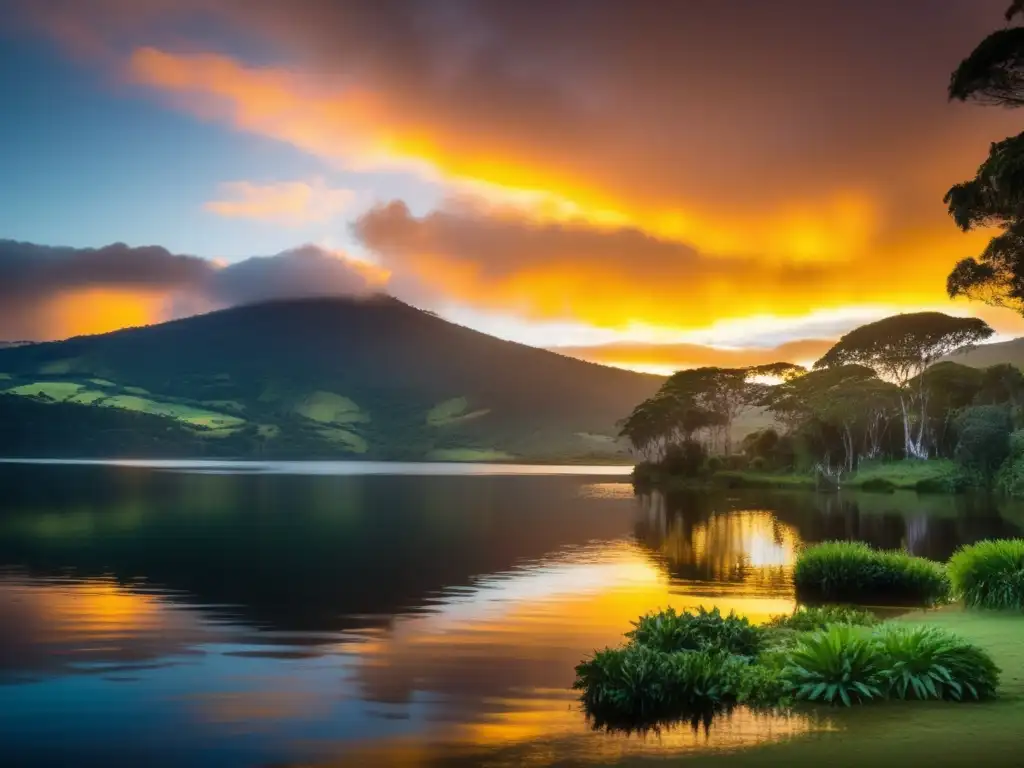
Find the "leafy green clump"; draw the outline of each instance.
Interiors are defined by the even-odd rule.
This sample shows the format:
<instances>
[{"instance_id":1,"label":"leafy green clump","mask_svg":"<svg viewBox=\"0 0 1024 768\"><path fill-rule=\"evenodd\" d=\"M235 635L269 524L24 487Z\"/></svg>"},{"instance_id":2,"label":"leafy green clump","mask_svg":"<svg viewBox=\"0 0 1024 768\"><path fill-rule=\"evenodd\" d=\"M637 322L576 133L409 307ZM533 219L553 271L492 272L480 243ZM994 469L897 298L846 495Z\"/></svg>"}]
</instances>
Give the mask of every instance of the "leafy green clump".
<instances>
[{"instance_id":1,"label":"leafy green clump","mask_svg":"<svg viewBox=\"0 0 1024 768\"><path fill-rule=\"evenodd\" d=\"M861 542L832 541L807 547L799 554L794 570L794 581L799 599L813 602L888 603L894 602L929 605L947 600L949 593L949 581L941 564L903 552L875 550Z\"/></svg>"},{"instance_id":2,"label":"leafy green clump","mask_svg":"<svg viewBox=\"0 0 1024 768\"><path fill-rule=\"evenodd\" d=\"M947 567L954 594L971 607L1020 610L1024 609L1024 539L985 540L962 548L953 555Z\"/></svg>"},{"instance_id":3,"label":"leafy green clump","mask_svg":"<svg viewBox=\"0 0 1024 768\"><path fill-rule=\"evenodd\" d=\"M744 656L755 656L761 646L763 631L745 617L741 617L732 612L727 616L723 616L717 607L708 612L701 606L695 614L688 611L678 613L672 608L643 616L633 624L634 629L625 635L635 643L666 653L688 650L712 650Z\"/></svg>"},{"instance_id":4,"label":"leafy green clump","mask_svg":"<svg viewBox=\"0 0 1024 768\"><path fill-rule=\"evenodd\" d=\"M792 614L773 616L764 626L770 629L787 629L803 632L813 631L823 629L832 624L848 624L862 626L870 626L878 623L877 617L869 611L847 606L837 605L826 605L822 606L807 606L796 609Z\"/></svg>"},{"instance_id":5,"label":"leafy green clump","mask_svg":"<svg viewBox=\"0 0 1024 768\"><path fill-rule=\"evenodd\" d=\"M999 670L989 656L983 651L952 634L935 627L904 627L892 626L878 633L877 640L881 656L881 667L888 694L893 698L915 699L977 700L994 697L998 681Z\"/></svg>"},{"instance_id":6,"label":"leafy green clump","mask_svg":"<svg viewBox=\"0 0 1024 768\"><path fill-rule=\"evenodd\" d=\"M883 697L884 693L884 680L881 668L883 662L877 644L850 625L835 625L826 630L821 630L801 639L794 647L782 675L794 689L794 697L799 700L849 705Z\"/></svg>"},{"instance_id":7,"label":"leafy green clump","mask_svg":"<svg viewBox=\"0 0 1024 768\"><path fill-rule=\"evenodd\" d=\"M725 707L737 701L745 669L748 665L739 657L708 651L685 651L666 653L638 644L630 644L620 648L602 650L576 667L576 680L573 687L582 691L582 700L590 713L606 720L654 720Z\"/></svg>"}]
</instances>

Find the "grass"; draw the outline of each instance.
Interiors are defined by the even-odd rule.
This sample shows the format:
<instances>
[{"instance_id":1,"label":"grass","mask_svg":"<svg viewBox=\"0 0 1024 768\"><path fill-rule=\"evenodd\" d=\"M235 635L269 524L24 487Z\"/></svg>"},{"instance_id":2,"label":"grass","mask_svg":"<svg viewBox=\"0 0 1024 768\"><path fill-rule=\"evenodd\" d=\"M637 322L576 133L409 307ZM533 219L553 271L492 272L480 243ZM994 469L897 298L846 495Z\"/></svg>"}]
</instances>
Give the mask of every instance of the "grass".
<instances>
[{"instance_id":1,"label":"grass","mask_svg":"<svg viewBox=\"0 0 1024 768\"><path fill-rule=\"evenodd\" d=\"M242 426L246 420L227 414L201 409L188 405L176 403L160 402L132 395L117 395L108 398L99 404L103 407L110 407L170 417L195 427L202 427L208 429L227 429Z\"/></svg>"},{"instance_id":2,"label":"grass","mask_svg":"<svg viewBox=\"0 0 1024 768\"><path fill-rule=\"evenodd\" d=\"M95 404L109 396L109 393L97 390L84 390L78 392L67 399L66 402L88 405Z\"/></svg>"},{"instance_id":3,"label":"grass","mask_svg":"<svg viewBox=\"0 0 1024 768\"><path fill-rule=\"evenodd\" d=\"M6 390L7 394L33 397L38 395L42 395L56 401L64 401L77 394L83 389L82 385L74 382L52 381L40 381L22 385Z\"/></svg>"},{"instance_id":4,"label":"grass","mask_svg":"<svg viewBox=\"0 0 1024 768\"><path fill-rule=\"evenodd\" d=\"M453 448L451 449L436 449L428 452L427 459L433 461L456 462L474 462L503 461L515 458L513 455L499 450L491 449L465 448Z\"/></svg>"},{"instance_id":5,"label":"grass","mask_svg":"<svg viewBox=\"0 0 1024 768\"><path fill-rule=\"evenodd\" d=\"M369 419L354 401L346 397L331 392L318 390L311 393L295 404L292 409L299 415L322 424L348 424L368 421Z\"/></svg>"},{"instance_id":6,"label":"grass","mask_svg":"<svg viewBox=\"0 0 1024 768\"><path fill-rule=\"evenodd\" d=\"M1004 539L983 541L962 548L949 560L948 571L954 593L969 606L982 608L1024 610L1024 539Z\"/></svg>"},{"instance_id":7,"label":"grass","mask_svg":"<svg viewBox=\"0 0 1024 768\"><path fill-rule=\"evenodd\" d=\"M875 550L863 542L845 541L829 541L806 547L798 555L793 574L794 583L798 597L802 601L868 604L890 604L932 605L948 598L950 590L948 577L942 564L904 552Z\"/></svg>"},{"instance_id":8,"label":"grass","mask_svg":"<svg viewBox=\"0 0 1024 768\"><path fill-rule=\"evenodd\" d=\"M915 490L921 492L951 493L957 491L960 484L960 472L952 461L940 459L926 461L910 460L887 462L864 462L856 473L844 479L841 484L843 488L871 490ZM768 472L744 470L740 471L720 471L713 474L711 480L713 484L731 488L770 489L814 489L816 485L814 476L808 473L792 472Z\"/></svg>"},{"instance_id":9,"label":"grass","mask_svg":"<svg viewBox=\"0 0 1024 768\"><path fill-rule=\"evenodd\" d=\"M329 441L342 445L352 452L362 454L368 450L368 445L365 439L358 435L350 431L334 427L322 427L316 431L320 436Z\"/></svg>"},{"instance_id":10,"label":"grass","mask_svg":"<svg viewBox=\"0 0 1024 768\"><path fill-rule=\"evenodd\" d=\"M927 765L932 767L970 765L1008 766L1020 764L1022 738L1019 729L1024 719L1024 620L1018 613L970 612L957 608L946 608L935 611L916 611L891 622L911 626L926 624L946 629L987 651L1002 670L998 700L967 705L945 702L887 702L876 706L829 713L836 730L814 732L784 741L737 751L730 750L693 756L678 764L693 768L724 766L731 768L761 768L765 766L825 765L830 768ZM650 765L653 761L636 758L621 765Z\"/></svg>"},{"instance_id":11,"label":"grass","mask_svg":"<svg viewBox=\"0 0 1024 768\"><path fill-rule=\"evenodd\" d=\"M483 416L489 413L491 409L480 409L467 413L468 403L466 397L457 397L442 402L429 410L426 417L427 426L439 427L462 422Z\"/></svg>"},{"instance_id":12,"label":"grass","mask_svg":"<svg viewBox=\"0 0 1024 768\"><path fill-rule=\"evenodd\" d=\"M115 383L109 380L101 378L91 378L87 380L93 384L97 386L104 387L116 387Z\"/></svg>"},{"instance_id":13,"label":"grass","mask_svg":"<svg viewBox=\"0 0 1024 768\"><path fill-rule=\"evenodd\" d=\"M274 424L257 424L257 435L261 438L269 440L278 437L280 434L281 430L279 426Z\"/></svg>"}]
</instances>

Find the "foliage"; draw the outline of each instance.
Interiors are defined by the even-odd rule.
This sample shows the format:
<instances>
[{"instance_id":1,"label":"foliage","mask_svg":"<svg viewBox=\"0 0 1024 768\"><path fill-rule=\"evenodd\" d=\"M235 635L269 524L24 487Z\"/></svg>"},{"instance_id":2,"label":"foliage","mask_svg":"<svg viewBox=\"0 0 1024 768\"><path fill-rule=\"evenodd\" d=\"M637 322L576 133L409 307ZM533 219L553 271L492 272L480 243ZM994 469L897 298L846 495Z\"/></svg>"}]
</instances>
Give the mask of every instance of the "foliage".
<instances>
[{"instance_id":1,"label":"foliage","mask_svg":"<svg viewBox=\"0 0 1024 768\"><path fill-rule=\"evenodd\" d=\"M589 713L607 720L651 720L727 706L737 701L747 665L742 659L715 651L685 651L670 653L661 652L647 646L633 643L621 648L602 650L577 666L574 689L582 691L581 698Z\"/></svg>"},{"instance_id":2,"label":"foliage","mask_svg":"<svg viewBox=\"0 0 1024 768\"><path fill-rule=\"evenodd\" d=\"M1000 469L996 479L995 485L998 490L1011 497L1019 497L1024 496L1024 430L1017 430L1010 434L1009 442L1010 446L1010 455Z\"/></svg>"},{"instance_id":3,"label":"foliage","mask_svg":"<svg viewBox=\"0 0 1024 768\"><path fill-rule=\"evenodd\" d=\"M823 606L803 606L798 608L791 614L773 616L764 626L771 629L789 629L804 632L823 629L832 624L846 624L864 626L871 626L879 622L877 617L869 611L850 606L838 605L825 605Z\"/></svg>"},{"instance_id":4,"label":"foliage","mask_svg":"<svg viewBox=\"0 0 1024 768\"><path fill-rule=\"evenodd\" d=\"M667 653L686 650L718 650L737 655L752 656L756 654L761 644L762 632L760 628L732 612L727 616L723 616L717 607L709 611L700 606L695 614L688 611L678 613L672 607L656 613L649 613L633 623L634 627L626 636L638 644Z\"/></svg>"},{"instance_id":5,"label":"foliage","mask_svg":"<svg viewBox=\"0 0 1024 768\"><path fill-rule=\"evenodd\" d=\"M951 297L963 296L1024 312L1024 132L991 145L988 157L978 168L974 178L951 187L944 199L957 226L966 231L981 227L1001 227L1003 232L993 237L978 258L967 258L955 265L947 280L947 291ZM1024 106L1024 28L1013 27L999 30L985 38L952 74L949 87L949 98L1012 107ZM1008 19L1019 12L1020 3L1014 2L1007 14Z\"/></svg>"},{"instance_id":6,"label":"foliage","mask_svg":"<svg viewBox=\"0 0 1024 768\"><path fill-rule=\"evenodd\" d=\"M1024 539L985 540L962 548L956 552L950 560L947 568L954 594L965 602L967 606L983 608L1024 610Z\"/></svg>"},{"instance_id":7,"label":"foliage","mask_svg":"<svg viewBox=\"0 0 1024 768\"><path fill-rule=\"evenodd\" d=\"M707 453L703 445L695 440L685 440L681 443L671 445L666 449L664 458L661 463L661 468L670 475L682 477L697 477L706 463Z\"/></svg>"},{"instance_id":8,"label":"foliage","mask_svg":"<svg viewBox=\"0 0 1024 768\"><path fill-rule=\"evenodd\" d=\"M946 699L959 701L971 699L976 700L993 697L997 688L999 671L989 654L940 628L925 626L911 627L889 626L876 633L881 655L880 663L888 695L901 699Z\"/></svg>"},{"instance_id":9,"label":"foliage","mask_svg":"<svg viewBox=\"0 0 1024 768\"><path fill-rule=\"evenodd\" d=\"M801 600L832 602L851 602L862 603L894 602L930 605L945 600L949 593L949 584L943 565L926 559L912 556L904 552L891 552L876 550L861 542L832 541L806 547L798 556L793 576L798 596Z\"/></svg>"},{"instance_id":10,"label":"foliage","mask_svg":"<svg viewBox=\"0 0 1024 768\"><path fill-rule=\"evenodd\" d=\"M801 700L850 705L882 697L884 693L884 679L880 667L882 661L877 645L868 637L851 625L833 625L826 630L822 630L801 638L791 652L788 666L783 671L782 675L794 689L794 698Z\"/></svg>"},{"instance_id":11,"label":"foliage","mask_svg":"<svg viewBox=\"0 0 1024 768\"><path fill-rule=\"evenodd\" d=\"M958 437L954 460L963 468L978 475L986 485L1010 454L1010 436L1013 427L1009 409L1005 406L997 405L979 405L963 409L956 418Z\"/></svg>"},{"instance_id":12,"label":"foliage","mask_svg":"<svg viewBox=\"0 0 1024 768\"><path fill-rule=\"evenodd\" d=\"M792 702L793 692L792 685L785 675L783 667L769 664L752 664L742 668L737 691L737 702L751 707L771 709L788 706Z\"/></svg>"},{"instance_id":13,"label":"foliage","mask_svg":"<svg viewBox=\"0 0 1024 768\"><path fill-rule=\"evenodd\" d=\"M899 386L904 438L904 447L907 457L926 458L928 454L925 405L927 401L927 382L921 375L931 363L958 350L990 337L995 331L979 318L959 318L936 312L921 312L897 315L858 327L843 336L814 366L816 370L858 365L873 369L879 376Z\"/></svg>"}]
</instances>

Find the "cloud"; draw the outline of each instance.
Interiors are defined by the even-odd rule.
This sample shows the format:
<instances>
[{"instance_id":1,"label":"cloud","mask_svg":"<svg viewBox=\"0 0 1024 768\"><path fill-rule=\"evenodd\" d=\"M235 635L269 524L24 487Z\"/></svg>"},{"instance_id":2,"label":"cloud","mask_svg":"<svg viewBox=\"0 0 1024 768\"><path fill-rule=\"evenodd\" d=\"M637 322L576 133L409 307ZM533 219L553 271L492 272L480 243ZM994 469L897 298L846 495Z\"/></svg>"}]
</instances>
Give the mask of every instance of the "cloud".
<instances>
[{"instance_id":1,"label":"cloud","mask_svg":"<svg viewBox=\"0 0 1024 768\"><path fill-rule=\"evenodd\" d=\"M203 206L206 210L223 217L257 219L292 226L329 220L339 215L351 204L355 196L352 190L329 187L321 177L310 181L296 181L259 184L247 181L229 182L221 185L225 199L209 201Z\"/></svg>"},{"instance_id":2,"label":"cloud","mask_svg":"<svg viewBox=\"0 0 1024 768\"><path fill-rule=\"evenodd\" d=\"M96 249L76 249L0 240L0 339L48 340L156 322L210 309L281 298L364 294L382 289L389 277L387 271L336 252L310 245L268 257L254 257L225 266L196 256L175 255L160 247L132 247L119 243Z\"/></svg>"},{"instance_id":3,"label":"cloud","mask_svg":"<svg viewBox=\"0 0 1024 768\"><path fill-rule=\"evenodd\" d=\"M538 223L521 216L456 204L417 218L399 201L370 209L356 220L353 234L394 273L394 289L435 301L443 298L473 307L508 309L535 320L579 319L601 327L624 328L637 321L678 329L706 327L719 322L767 315L801 317L826 308L863 304L898 306L930 303L936 298L932 284L921 280L921 265L897 260L884 252L852 262L797 263L738 257L726 259L706 255L690 246L653 236L634 228L611 229L582 222Z\"/></svg>"},{"instance_id":4,"label":"cloud","mask_svg":"<svg viewBox=\"0 0 1024 768\"><path fill-rule=\"evenodd\" d=\"M681 369L706 366L725 367L740 367L781 362L804 364L812 363L834 345L835 340L819 339L802 339L767 348L721 348L689 343L681 344L617 343L584 347L551 347L552 351L598 363L629 368L643 368L656 372L668 372Z\"/></svg>"},{"instance_id":5,"label":"cloud","mask_svg":"<svg viewBox=\"0 0 1024 768\"><path fill-rule=\"evenodd\" d=\"M1020 130L1016 116L947 102L945 89L950 69L1000 21L1005 0L951 0L931 7L878 0L845 3L781 0L770 3L624 3L617 0L565 0L541 5L488 0L384 0L361 2L245 0L50 0L19 3L62 39L99 39L122 75L165 102L205 120L293 145L333 166L358 171L397 169L433 179L449 191L485 200L470 212L446 207L419 218L392 207L377 209L357 223L360 234L396 274L392 281L414 296L536 318L570 318L617 329L635 322L690 330L755 316L792 317L866 305L911 309L946 305L944 276L959 258L979 251L987 233L960 234L948 219L940 198L948 185L970 176L990 141Z\"/></svg>"}]
</instances>

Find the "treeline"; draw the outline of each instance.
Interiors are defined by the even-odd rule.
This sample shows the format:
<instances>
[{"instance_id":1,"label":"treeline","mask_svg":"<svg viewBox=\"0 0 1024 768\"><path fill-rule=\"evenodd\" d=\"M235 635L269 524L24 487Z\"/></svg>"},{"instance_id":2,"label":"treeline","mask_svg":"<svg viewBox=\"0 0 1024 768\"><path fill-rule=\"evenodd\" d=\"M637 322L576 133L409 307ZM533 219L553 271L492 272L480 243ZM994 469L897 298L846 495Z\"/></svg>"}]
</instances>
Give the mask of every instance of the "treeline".
<instances>
[{"instance_id":1,"label":"treeline","mask_svg":"<svg viewBox=\"0 0 1024 768\"><path fill-rule=\"evenodd\" d=\"M941 359L993 335L992 329L980 319L951 317L937 312L896 315L846 333L810 370L788 363L734 369L704 368L681 371L669 378L655 396L639 404L621 424L621 432L644 462L672 475L693 476L720 468L777 471L820 472L835 478L855 472L863 460L953 459L971 482L1024 490L1024 458L1019 470L1004 465L1013 452L1024 454L1024 424L1024 373L1009 364L980 369ZM777 426L749 433L737 446L730 443L729 428L744 411L756 408L766 411Z\"/></svg>"}]
</instances>

